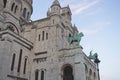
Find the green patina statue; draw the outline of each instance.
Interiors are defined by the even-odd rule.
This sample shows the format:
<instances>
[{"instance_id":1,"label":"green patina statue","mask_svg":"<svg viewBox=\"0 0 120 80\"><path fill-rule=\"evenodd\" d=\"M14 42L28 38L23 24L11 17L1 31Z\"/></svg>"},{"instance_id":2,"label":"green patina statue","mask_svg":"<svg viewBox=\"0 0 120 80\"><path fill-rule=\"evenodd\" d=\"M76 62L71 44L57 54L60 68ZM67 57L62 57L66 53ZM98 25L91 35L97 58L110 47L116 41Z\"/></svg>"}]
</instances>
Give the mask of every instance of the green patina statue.
<instances>
[{"instance_id":1,"label":"green patina statue","mask_svg":"<svg viewBox=\"0 0 120 80\"><path fill-rule=\"evenodd\" d=\"M82 32L78 34L77 35L74 31L73 36L69 37L68 40L70 47L73 42L77 42L76 46L79 46L80 44L81 39L84 35ZM75 46L74 45L74 47L75 47Z\"/></svg>"},{"instance_id":2,"label":"green patina statue","mask_svg":"<svg viewBox=\"0 0 120 80\"><path fill-rule=\"evenodd\" d=\"M98 54L96 53L93 54L91 50L90 52L89 59L93 60L95 63L99 63L100 61L98 58Z\"/></svg>"},{"instance_id":3,"label":"green patina statue","mask_svg":"<svg viewBox=\"0 0 120 80\"><path fill-rule=\"evenodd\" d=\"M91 50L90 52L89 59L95 60L95 56L99 55L96 53L93 54Z\"/></svg>"}]
</instances>

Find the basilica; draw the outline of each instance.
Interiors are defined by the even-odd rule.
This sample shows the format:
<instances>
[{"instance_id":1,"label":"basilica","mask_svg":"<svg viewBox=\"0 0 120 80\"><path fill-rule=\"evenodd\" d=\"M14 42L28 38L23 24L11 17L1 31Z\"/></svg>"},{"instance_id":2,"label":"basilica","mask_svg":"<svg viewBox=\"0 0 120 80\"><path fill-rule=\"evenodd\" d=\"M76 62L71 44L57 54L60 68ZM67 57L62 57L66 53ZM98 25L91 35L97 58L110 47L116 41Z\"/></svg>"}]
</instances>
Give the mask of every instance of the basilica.
<instances>
[{"instance_id":1,"label":"basilica","mask_svg":"<svg viewBox=\"0 0 120 80\"><path fill-rule=\"evenodd\" d=\"M90 60L95 57L91 55L89 56L88 56L83 52L83 48L80 44L80 40L81 41L83 36L86 36L81 32L79 32L76 26L71 23L72 12L71 11L69 6L62 7L59 1L58 0L54 0L49 9L46 13L47 17L35 21L31 21L30 18L32 14L33 10L33 5L32 7L33 0L0 0L0 80L99 80L98 70L97 68L96 61Z\"/></svg>"}]
</instances>

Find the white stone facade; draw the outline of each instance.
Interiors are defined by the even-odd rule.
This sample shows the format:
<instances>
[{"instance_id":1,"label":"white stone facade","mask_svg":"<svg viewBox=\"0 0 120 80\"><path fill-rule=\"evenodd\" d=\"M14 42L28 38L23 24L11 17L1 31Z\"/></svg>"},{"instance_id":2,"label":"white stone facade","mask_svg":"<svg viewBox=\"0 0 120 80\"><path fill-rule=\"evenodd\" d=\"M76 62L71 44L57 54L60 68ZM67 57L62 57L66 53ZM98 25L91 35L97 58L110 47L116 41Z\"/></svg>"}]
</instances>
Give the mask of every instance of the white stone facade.
<instances>
[{"instance_id":1,"label":"white stone facade","mask_svg":"<svg viewBox=\"0 0 120 80\"><path fill-rule=\"evenodd\" d=\"M72 26L71 20L71 16L72 14L70 9L69 6L65 7L61 7L59 2L57 1L59 0L54 0L54 1L47 13L47 17L36 21L30 21L30 17L32 13L32 0L0 0L0 80L98 80L96 64L89 59L82 50L82 47L80 46L75 47L76 42L72 41L71 45L75 46L71 48L70 49L70 45L68 41L68 38L72 36L74 32L75 33L77 34L79 33L76 26Z\"/></svg>"}]
</instances>

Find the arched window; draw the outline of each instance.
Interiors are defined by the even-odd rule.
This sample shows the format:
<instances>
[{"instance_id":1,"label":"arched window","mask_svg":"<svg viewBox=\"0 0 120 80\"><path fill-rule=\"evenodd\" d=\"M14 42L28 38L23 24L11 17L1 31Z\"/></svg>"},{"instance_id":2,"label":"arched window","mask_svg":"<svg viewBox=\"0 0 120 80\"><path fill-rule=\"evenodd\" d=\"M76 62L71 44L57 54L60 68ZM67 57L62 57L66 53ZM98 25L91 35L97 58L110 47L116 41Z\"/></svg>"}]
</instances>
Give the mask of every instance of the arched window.
<instances>
[{"instance_id":1,"label":"arched window","mask_svg":"<svg viewBox=\"0 0 120 80\"><path fill-rule=\"evenodd\" d=\"M63 80L74 80L73 74L73 70L71 66L66 66L63 70Z\"/></svg>"},{"instance_id":2,"label":"arched window","mask_svg":"<svg viewBox=\"0 0 120 80\"><path fill-rule=\"evenodd\" d=\"M92 76L92 70L90 68L89 73L89 80L91 80Z\"/></svg>"},{"instance_id":3,"label":"arched window","mask_svg":"<svg viewBox=\"0 0 120 80\"><path fill-rule=\"evenodd\" d=\"M41 80L44 80L44 71L41 71Z\"/></svg>"},{"instance_id":4,"label":"arched window","mask_svg":"<svg viewBox=\"0 0 120 80\"><path fill-rule=\"evenodd\" d=\"M69 37L71 37L71 34L69 34Z\"/></svg>"},{"instance_id":5,"label":"arched window","mask_svg":"<svg viewBox=\"0 0 120 80\"><path fill-rule=\"evenodd\" d=\"M29 19L29 17L30 13L28 11L27 15L27 19Z\"/></svg>"},{"instance_id":6,"label":"arched window","mask_svg":"<svg viewBox=\"0 0 120 80\"><path fill-rule=\"evenodd\" d=\"M4 3L3 7L5 8L7 3L7 0L3 0L3 5Z\"/></svg>"},{"instance_id":7,"label":"arched window","mask_svg":"<svg viewBox=\"0 0 120 80\"><path fill-rule=\"evenodd\" d=\"M40 41L41 35L39 33L38 40L39 41Z\"/></svg>"},{"instance_id":8,"label":"arched window","mask_svg":"<svg viewBox=\"0 0 120 80\"><path fill-rule=\"evenodd\" d=\"M26 69L27 61L27 56L24 61L24 68L23 73L25 74L26 73Z\"/></svg>"},{"instance_id":9,"label":"arched window","mask_svg":"<svg viewBox=\"0 0 120 80\"><path fill-rule=\"evenodd\" d=\"M96 73L94 71L94 80L96 80Z\"/></svg>"},{"instance_id":10,"label":"arched window","mask_svg":"<svg viewBox=\"0 0 120 80\"><path fill-rule=\"evenodd\" d=\"M26 8L24 8L23 11L23 16L25 19L26 15Z\"/></svg>"},{"instance_id":11,"label":"arched window","mask_svg":"<svg viewBox=\"0 0 120 80\"><path fill-rule=\"evenodd\" d=\"M39 80L39 71L37 69L35 72L35 80Z\"/></svg>"},{"instance_id":12,"label":"arched window","mask_svg":"<svg viewBox=\"0 0 120 80\"><path fill-rule=\"evenodd\" d=\"M44 33L46 32L42 31L42 40L44 40Z\"/></svg>"},{"instance_id":13,"label":"arched window","mask_svg":"<svg viewBox=\"0 0 120 80\"><path fill-rule=\"evenodd\" d=\"M11 11L13 11L15 4L14 2L11 7Z\"/></svg>"},{"instance_id":14,"label":"arched window","mask_svg":"<svg viewBox=\"0 0 120 80\"><path fill-rule=\"evenodd\" d=\"M53 18L53 25L55 21L54 20Z\"/></svg>"},{"instance_id":15,"label":"arched window","mask_svg":"<svg viewBox=\"0 0 120 80\"><path fill-rule=\"evenodd\" d=\"M22 51L23 53L22 49L20 49L20 53L19 57L18 66L17 72L20 72L21 65L22 55Z\"/></svg>"},{"instance_id":16,"label":"arched window","mask_svg":"<svg viewBox=\"0 0 120 80\"><path fill-rule=\"evenodd\" d=\"M12 72L14 70L15 58L15 56L17 55L13 54L12 59L11 70Z\"/></svg>"},{"instance_id":17,"label":"arched window","mask_svg":"<svg viewBox=\"0 0 120 80\"><path fill-rule=\"evenodd\" d=\"M48 33L46 33L46 41L48 38Z\"/></svg>"},{"instance_id":18,"label":"arched window","mask_svg":"<svg viewBox=\"0 0 120 80\"><path fill-rule=\"evenodd\" d=\"M85 70L86 80L88 80L88 68L86 64L84 64L85 66Z\"/></svg>"},{"instance_id":19,"label":"arched window","mask_svg":"<svg viewBox=\"0 0 120 80\"><path fill-rule=\"evenodd\" d=\"M14 13L16 13L18 6L16 5Z\"/></svg>"}]
</instances>

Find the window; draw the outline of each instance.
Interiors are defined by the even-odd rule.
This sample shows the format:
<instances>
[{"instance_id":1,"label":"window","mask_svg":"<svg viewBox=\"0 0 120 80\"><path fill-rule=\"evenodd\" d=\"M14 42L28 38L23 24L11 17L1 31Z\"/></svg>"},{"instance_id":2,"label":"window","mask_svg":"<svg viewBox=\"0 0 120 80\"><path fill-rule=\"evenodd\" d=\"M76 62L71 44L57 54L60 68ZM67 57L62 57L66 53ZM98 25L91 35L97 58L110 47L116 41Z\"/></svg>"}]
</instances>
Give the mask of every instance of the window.
<instances>
[{"instance_id":1,"label":"window","mask_svg":"<svg viewBox=\"0 0 120 80\"><path fill-rule=\"evenodd\" d=\"M86 64L84 64L85 68L85 72L86 80L88 80L88 75L87 77L88 72L88 68Z\"/></svg>"},{"instance_id":2,"label":"window","mask_svg":"<svg viewBox=\"0 0 120 80\"><path fill-rule=\"evenodd\" d=\"M90 69L89 74L91 77L92 73L92 70Z\"/></svg>"},{"instance_id":3,"label":"window","mask_svg":"<svg viewBox=\"0 0 120 80\"><path fill-rule=\"evenodd\" d=\"M94 71L94 80L96 80L96 73Z\"/></svg>"},{"instance_id":4,"label":"window","mask_svg":"<svg viewBox=\"0 0 120 80\"><path fill-rule=\"evenodd\" d=\"M40 41L40 37L41 37L39 33L38 41Z\"/></svg>"},{"instance_id":5,"label":"window","mask_svg":"<svg viewBox=\"0 0 120 80\"><path fill-rule=\"evenodd\" d=\"M27 58L25 58L24 63L24 68L23 72L25 75L26 71L26 70Z\"/></svg>"},{"instance_id":6,"label":"window","mask_svg":"<svg viewBox=\"0 0 120 80\"><path fill-rule=\"evenodd\" d=\"M28 11L27 15L27 19L29 19L29 15L30 13Z\"/></svg>"},{"instance_id":7,"label":"window","mask_svg":"<svg viewBox=\"0 0 120 80\"><path fill-rule=\"evenodd\" d=\"M22 57L22 50L21 48L20 52L18 64L18 67L17 72L20 72L21 63Z\"/></svg>"},{"instance_id":8,"label":"window","mask_svg":"<svg viewBox=\"0 0 120 80\"><path fill-rule=\"evenodd\" d=\"M44 71L41 71L41 80L44 80Z\"/></svg>"},{"instance_id":9,"label":"window","mask_svg":"<svg viewBox=\"0 0 120 80\"><path fill-rule=\"evenodd\" d=\"M3 0L3 5L4 3L3 7L5 8L7 3L7 0Z\"/></svg>"},{"instance_id":10,"label":"window","mask_svg":"<svg viewBox=\"0 0 120 80\"><path fill-rule=\"evenodd\" d=\"M53 20L53 25L54 23L54 18Z\"/></svg>"},{"instance_id":11,"label":"window","mask_svg":"<svg viewBox=\"0 0 120 80\"><path fill-rule=\"evenodd\" d=\"M73 74L73 70L71 66L66 66L63 70L63 80L74 80Z\"/></svg>"},{"instance_id":12,"label":"window","mask_svg":"<svg viewBox=\"0 0 120 80\"><path fill-rule=\"evenodd\" d=\"M92 70L90 68L89 73L89 79L91 80L92 76Z\"/></svg>"},{"instance_id":13,"label":"window","mask_svg":"<svg viewBox=\"0 0 120 80\"><path fill-rule=\"evenodd\" d=\"M14 13L16 13L18 6L16 5Z\"/></svg>"},{"instance_id":14,"label":"window","mask_svg":"<svg viewBox=\"0 0 120 80\"><path fill-rule=\"evenodd\" d=\"M71 37L71 34L69 34L69 37Z\"/></svg>"},{"instance_id":15,"label":"window","mask_svg":"<svg viewBox=\"0 0 120 80\"><path fill-rule=\"evenodd\" d=\"M23 16L25 19L26 15L26 8L24 8L23 11Z\"/></svg>"},{"instance_id":16,"label":"window","mask_svg":"<svg viewBox=\"0 0 120 80\"><path fill-rule=\"evenodd\" d=\"M17 55L13 54L11 67L11 71L15 70L14 69L15 57Z\"/></svg>"},{"instance_id":17,"label":"window","mask_svg":"<svg viewBox=\"0 0 120 80\"><path fill-rule=\"evenodd\" d=\"M15 4L14 2L11 7L11 11L13 11Z\"/></svg>"},{"instance_id":18,"label":"window","mask_svg":"<svg viewBox=\"0 0 120 80\"><path fill-rule=\"evenodd\" d=\"M39 71L37 69L35 72L35 80L38 80L39 78Z\"/></svg>"},{"instance_id":19,"label":"window","mask_svg":"<svg viewBox=\"0 0 120 80\"><path fill-rule=\"evenodd\" d=\"M42 40L44 40L44 30L42 33Z\"/></svg>"},{"instance_id":20,"label":"window","mask_svg":"<svg viewBox=\"0 0 120 80\"><path fill-rule=\"evenodd\" d=\"M46 33L46 41L48 38L48 33Z\"/></svg>"}]
</instances>

